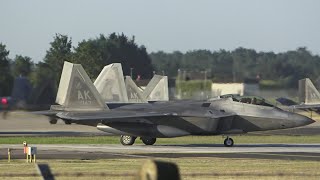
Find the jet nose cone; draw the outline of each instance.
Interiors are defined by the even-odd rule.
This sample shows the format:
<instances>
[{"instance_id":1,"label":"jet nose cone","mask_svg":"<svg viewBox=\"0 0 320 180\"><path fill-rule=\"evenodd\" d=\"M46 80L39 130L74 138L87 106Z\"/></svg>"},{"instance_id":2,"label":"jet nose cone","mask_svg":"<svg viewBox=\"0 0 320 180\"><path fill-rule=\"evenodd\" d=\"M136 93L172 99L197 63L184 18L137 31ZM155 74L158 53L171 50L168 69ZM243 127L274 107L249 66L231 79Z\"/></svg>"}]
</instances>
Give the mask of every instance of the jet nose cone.
<instances>
[{"instance_id":1,"label":"jet nose cone","mask_svg":"<svg viewBox=\"0 0 320 180\"><path fill-rule=\"evenodd\" d=\"M306 125L311 124L315 122L316 122L316 121L312 119L307 117L307 119L305 121Z\"/></svg>"},{"instance_id":2,"label":"jet nose cone","mask_svg":"<svg viewBox=\"0 0 320 180\"><path fill-rule=\"evenodd\" d=\"M297 126L304 126L315 122L314 120L305 116L297 114L294 114L293 116L293 120L296 122Z\"/></svg>"}]
</instances>

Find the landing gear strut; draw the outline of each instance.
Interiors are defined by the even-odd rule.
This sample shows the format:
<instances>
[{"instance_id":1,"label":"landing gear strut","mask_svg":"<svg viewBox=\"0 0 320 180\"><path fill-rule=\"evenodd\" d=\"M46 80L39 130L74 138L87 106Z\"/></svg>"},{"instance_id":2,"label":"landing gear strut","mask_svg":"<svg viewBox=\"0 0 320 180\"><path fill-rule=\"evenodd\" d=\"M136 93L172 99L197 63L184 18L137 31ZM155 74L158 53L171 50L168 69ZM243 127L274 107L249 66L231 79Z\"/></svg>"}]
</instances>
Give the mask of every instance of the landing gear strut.
<instances>
[{"instance_id":1,"label":"landing gear strut","mask_svg":"<svg viewBox=\"0 0 320 180\"><path fill-rule=\"evenodd\" d=\"M232 138L229 138L227 135L227 137L224 141L224 145L227 147L232 147L234 144L234 142Z\"/></svg>"},{"instance_id":2,"label":"landing gear strut","mask_svg":"<svg viewBox=\"0 0 320 180\"><path fill-rule=\"evenodd\" d=\"M146 145L152 145L156 142L156 138L145 137L141 137L142 142Z\"/></svg>"},{"instance_id":3,"label":"landing gear strut","mask_svg":"<svg viewBox=\"0 0 320 180\"><path fill-rule=\"evenodd\" d=\"M126 146L129 145L133 145L135 141L136 137L125 135L121 135L120 140L121 144Z\"/></svg>"}]
</instances>

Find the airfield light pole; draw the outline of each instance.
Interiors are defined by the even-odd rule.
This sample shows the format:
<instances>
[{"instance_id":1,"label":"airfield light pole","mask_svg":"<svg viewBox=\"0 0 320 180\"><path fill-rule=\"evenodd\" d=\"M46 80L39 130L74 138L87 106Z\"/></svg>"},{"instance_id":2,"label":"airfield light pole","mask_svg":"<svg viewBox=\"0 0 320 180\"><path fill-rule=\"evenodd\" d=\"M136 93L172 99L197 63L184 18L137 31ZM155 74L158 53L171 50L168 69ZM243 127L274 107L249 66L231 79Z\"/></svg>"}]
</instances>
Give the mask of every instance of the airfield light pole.
<instances>
[{"instance_id":1,"label":"airfield light pole","mask_svg":"<svg viewBox=\"0 0 320 180\"><path fill-rule=\"evenodd\" d=\"M181 76L182 78L181 74L181 70L179 68L178 70L178 74L176 79L178 86L174 87L176 88L180 88L178 90L178 96L177 94L179 100L180 98L181 100L181 89L180 85L181 87L180 81L181 83Z\"/></svg>"},{"instance_id":2,"label":"airfield light pole","mask_svg":"<svg viewBox=\"0 0 320 180\"><path fill-rule=\"evenodd\" d=\"M207 74L207 70L203 70L205 71L201 71L201 73L204 73L204 77L203 88L202 95L204 100L206 97L206 88Z\"/></svg>"}]
</instances>

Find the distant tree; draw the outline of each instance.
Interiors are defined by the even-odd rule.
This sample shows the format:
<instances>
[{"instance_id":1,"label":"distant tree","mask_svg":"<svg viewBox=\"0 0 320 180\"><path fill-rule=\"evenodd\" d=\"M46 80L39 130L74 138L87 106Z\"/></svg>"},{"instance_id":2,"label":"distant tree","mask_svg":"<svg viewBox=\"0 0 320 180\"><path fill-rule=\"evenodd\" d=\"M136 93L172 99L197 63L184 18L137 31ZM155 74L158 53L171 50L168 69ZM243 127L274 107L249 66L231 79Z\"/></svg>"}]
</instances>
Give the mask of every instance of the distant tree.
<instances>
[{"instance_id":1,"label":"distant tree","mask_svg":"<svg viewBox=\"0 0 320 180\"><path fill-rule=\"evenodd\" d=\"M153 68L151 62L151 60L144 46L138 46L135 42L134 36L130 39L122 33L123 34L118 34L112 33L107 37L101 34L100 36L94 39L84 40L77 45L79 46L75 48L73 57L72 62L82 64L90 77L94 80L96 78L104 66L109 64L118 62L122 64L123 71L125 75L130 75L131 70L132 70L134 78L139 75L143 78L148 78L152 77Z\"/></svg>"},{"instance_id":2,"label":"distant tree","mask_svg":"<svg viewBox=\"0 0 320 180\"><path fill-rule=\"evenodd\" d=\"M185 53L182 59L183 59L183 67L186 69L200 70L204 70L210 68L212 63L213 63L213 60L211 51L207 50L195 50L193 51L189 51Z\"/></svg>"},{"instance_id":3,"label":"distant tree","mask_svg":"<svg viewBox=\"0 0 320 180\"><path fill-rule=\"evenodd\" d=\"M175 51L172 53L166 53L162 51L157 51L159 52L154 52L150 54L150 57L152 60L153 67L155 68L155 73L160 74L164 74L170 77L174 77L177 76L178 70L182 68L182 59L184 54L179 51Z\"/></svg>"},{"instance_id":4,"label":"distant tree","mask_svg":"<svg viewBox=\"0 0 320 180\"><path fill-rule=\"evenodd\" d=\"M33 66L33 62L32 62L30 57L20 55L16 55L16 56L13 62L13 66L12 69L14 77L21 76L27 76L31 73Z\"/></svg>"},{"instance_id":5,"label":"distant tree","mask_svg":"<svg viewBox=\"0 0 320 180\"><path fill-rule=\"evenodd\" d=\"M164 70L169 73L170 76L176 76L178 69L186 71L201 71L211 69L211 79L217 82L242 82L248 79L263 79L276 81L284 87L295 87L298 85L297 80L307 77L316 80L320 75L320 57L317 55L312 55L305 47L301 47L296 50L276 54L273 52L260 52L258 53L254 50L240 47L232 51L221 50L217 51L199 50L189 51L185 53L180 53L177 59L176 53L168 53L160 51L151 53L152 63L154 67L157 71Z\"/></svg>"},{"instance_id":6,"label":"distant tree","mask_svg":"<svg viewBox=\"0 0 320 180\"><path fill-rule=\"evenodd\" d=\"M0 96L9 96L11 93L11 91L13 83L13 77L11 76L10 67L10 59L8 58L9 52L10 51L6 50L6 46L4 44L0 43Z\"/></svg>"},{"instance_id":7,"label":"distant tree","mask_svg":"<svg viewBox=\"0 0 320 180\"><path fill-rule=\"evenodd\" d=\"M107 39L102 35L99 36L101 37L94 39L84 40L77 45L79 46L74 49L74 52L75 50L72 60L73 63L77 63L82 65L88 74L90 78L95 79L105 64L108 64L109 60L109 56L106 49L107 49L106 45Z\"/></svg>"},{"instance_id":8,"label":"distant tree","mask_svg":"<svg viewBox=\"0 0 320 180\"><path fill-rule=\"evenodd\" d=\"M52 85L55 87L56 87L55 81L54 81L57 76L58 72L53 72L51 67L46 63L42 62L40 62L36 64L32 73L31 74L31 80L33 85L34 83L34 86L38 86L44 83L46 83L46 81L50 81L55 84Z\"/></svg>"},{"instance_id":9,"label":"distant tree","mask_svg":"<svg viewBox=\"0 0 320 180\"><path fill-rule=\"evenodd\" d=\"M254 77L257 73L257 62L256 64L257 55L256 51L251 49L247 49L240 47L231 52L231 53L233 60L232 69L233 67L233 80L237 82L242 81L246 78L250 77Z\"/></svg>"},{"instance_id":10,"label":"distant tree","mask_svg":"<svg viewBox=\"0 0 320 180\"><path fill-rule=\"evenodd\" d=\"M71 38L65 35L57 34L56 34L53 41L50 43L51 47L50 48L46 53L46 54L44 58L44 63L46 64L39 64L38 63L37 68L45 68L46 76L42 76L42 73L44 70L40 69L37 70L38 74L35 76L38 78L38 82L42 81L49 77L53 79L55 83L56 88L59 82L63 66L64 61L71 61L72 59L72 51L71 53L72 43Z\"/></svg>"},{"instance_id":11,"label":"distant tree","mask_svg":"<svg viewBox=\"0 0 320 180\"><path fill-rule=\"evenodd\" d=\"M53 74L53 77L57 84L59 82L63 66L64 61L71 61L72 52L71 51L72 43L71 38L65 35L57 34L56 34L53 41L50 43L51 47L50 48L47 52L44 58L44 63L46 63L51 70ZM39 66L42 67L44 66Z\"/></svg>"},{"instance_id":12,"label":"distant tree","mask_svg":"<svg viewBox=\"0 0 320 180\"><path fill-rule=\"evenodd\" d=\"M231 82L235 81L235 76L233 66L233 59L231 54L229 51L221 50L220 51L214 52L213 53L213 61L211 65L211 69L212 79L216 82Z\"/></svg>"}]
</instances>

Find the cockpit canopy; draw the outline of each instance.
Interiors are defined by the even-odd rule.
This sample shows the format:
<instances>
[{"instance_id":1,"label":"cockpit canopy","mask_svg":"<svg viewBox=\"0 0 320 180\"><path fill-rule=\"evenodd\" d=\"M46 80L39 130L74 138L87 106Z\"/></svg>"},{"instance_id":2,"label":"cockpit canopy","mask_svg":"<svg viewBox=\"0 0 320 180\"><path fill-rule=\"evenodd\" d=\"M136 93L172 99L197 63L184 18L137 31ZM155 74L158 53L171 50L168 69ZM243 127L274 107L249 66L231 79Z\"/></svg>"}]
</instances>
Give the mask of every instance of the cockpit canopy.
<instances>
[{"instance_id":1,"label":"cockpit canopy","mask_svg":"<svg viewBox=\"0 0 320 180\"><path fill-rule=\"evenodd\" d=\"M226 95L220 96L220 98L232 98L233 101L238 102L250 104L263 106L274 107L275 107L274 105L263 98L262 97L254 96L242 96L235 94L230 94Z\"/></svg>"}]
</instances>

